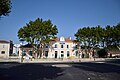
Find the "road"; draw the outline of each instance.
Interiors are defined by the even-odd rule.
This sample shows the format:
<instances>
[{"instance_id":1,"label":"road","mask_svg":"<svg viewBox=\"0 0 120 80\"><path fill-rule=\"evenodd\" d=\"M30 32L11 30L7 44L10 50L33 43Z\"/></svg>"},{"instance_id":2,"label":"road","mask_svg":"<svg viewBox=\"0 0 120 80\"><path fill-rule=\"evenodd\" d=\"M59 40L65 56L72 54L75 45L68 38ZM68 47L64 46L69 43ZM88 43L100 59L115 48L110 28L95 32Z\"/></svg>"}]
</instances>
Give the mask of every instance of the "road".
<instances>
[{"instance_id":1,"label":"road","mask_svg":"<svg viewBox=\"0 0 120 80\"><path fill-rule=\"evenodd\" d=\"M113 60L102 61L90 62L81 62L77 63L73 62L69 63L27 63L7 62L0 62L0 80L120 80L120 59L115 59Z\"/></svg>"}]
</instances>

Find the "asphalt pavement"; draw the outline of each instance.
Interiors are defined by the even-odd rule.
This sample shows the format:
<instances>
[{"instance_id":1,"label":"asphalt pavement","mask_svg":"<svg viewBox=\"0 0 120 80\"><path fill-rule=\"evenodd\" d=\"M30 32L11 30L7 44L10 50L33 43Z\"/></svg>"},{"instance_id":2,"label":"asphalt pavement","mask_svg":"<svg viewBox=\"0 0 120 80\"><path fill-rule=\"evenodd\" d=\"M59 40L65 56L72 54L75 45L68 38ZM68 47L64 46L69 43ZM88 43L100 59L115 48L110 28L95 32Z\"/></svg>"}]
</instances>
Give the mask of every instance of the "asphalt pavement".
<instances>
[{"instance_id":1,"label":"asphalt pavement","mask_svg":"<svg viewBox=\"0 0 120 80\"><path fill-rule=\"evenodd\" d=\"M48 62L50 63L26 63L10 62L0 62L0 80L120 80L120 59L115 59L113 60L109 59L111 60L101 61L84 62L64 62L54 63Z\"/></svg>"}]
</instances>

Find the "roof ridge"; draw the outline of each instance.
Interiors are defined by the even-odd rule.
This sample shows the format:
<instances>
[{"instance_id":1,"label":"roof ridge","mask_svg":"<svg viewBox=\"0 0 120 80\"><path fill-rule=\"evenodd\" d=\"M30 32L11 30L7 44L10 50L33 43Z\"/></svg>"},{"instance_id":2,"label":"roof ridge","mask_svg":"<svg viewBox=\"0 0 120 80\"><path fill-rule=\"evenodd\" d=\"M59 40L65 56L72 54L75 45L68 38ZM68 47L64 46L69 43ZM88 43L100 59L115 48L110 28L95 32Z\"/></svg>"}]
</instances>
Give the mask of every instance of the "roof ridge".
<instances>
[{"instance_id":1,"label":"roof ridge","mask_svg":"<svg viewBox=\"0 0 120 80\"><path fill-rule=\"evenodd\" d=\"M0 40L0 43L11 43L5 40Z\"/></svg>"}]
</instances>

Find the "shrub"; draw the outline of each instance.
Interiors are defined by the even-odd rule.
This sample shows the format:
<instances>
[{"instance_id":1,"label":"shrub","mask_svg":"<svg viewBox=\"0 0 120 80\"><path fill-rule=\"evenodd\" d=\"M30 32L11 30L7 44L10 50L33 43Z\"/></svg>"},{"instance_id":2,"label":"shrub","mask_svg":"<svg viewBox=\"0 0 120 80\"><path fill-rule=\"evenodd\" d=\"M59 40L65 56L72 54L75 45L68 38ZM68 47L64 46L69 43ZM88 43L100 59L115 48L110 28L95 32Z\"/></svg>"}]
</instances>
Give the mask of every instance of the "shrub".
<instances>
[{"instance_id":1,"label":"shrub","mask_svg":"<svg viewBox=\"0 0 120 80\"><path fill-rule=\"evenodd\" d=\"M99 58L103 58L107 57L108 53L106 49L100 49L100 51L99 49L97 53L99 57Z\"/></svg>"},{"instance_id":2,"label":"shrub","mask_svg":"<svg viewBox=\"0 0 120 80\"><path fill-rule=\"evenodd\" d=\"M71 56L69 57L70 59L75 58L75 56Z\"/></svg>"},{"instance_id":3,"label":"shrub","mask_svg":"<svg viewBox=\"0 0 120 80\"><path fill-rule=\"evenodd\" d=\"M84 54L84 58L89 58L89 54Z\"/></svg>"}]
</instances>

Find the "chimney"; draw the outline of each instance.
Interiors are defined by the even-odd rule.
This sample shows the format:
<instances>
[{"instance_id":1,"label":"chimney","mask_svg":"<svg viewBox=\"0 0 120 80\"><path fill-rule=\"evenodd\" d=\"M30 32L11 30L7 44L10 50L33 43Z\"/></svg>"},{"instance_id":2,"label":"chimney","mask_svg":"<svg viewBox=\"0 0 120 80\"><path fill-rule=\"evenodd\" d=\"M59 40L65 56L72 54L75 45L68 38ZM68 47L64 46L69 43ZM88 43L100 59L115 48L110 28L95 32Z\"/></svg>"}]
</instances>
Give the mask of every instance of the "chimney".
<instances>
[{"instance_id":1,"label":"chimney","mask_svg":"<svg viewBox=\"0 0 120 80\"><path fill-rule=\"evenodd\" d=\"M72 40L72 38L70 36L68 39Z\"/></svg>"}]
</instances>

